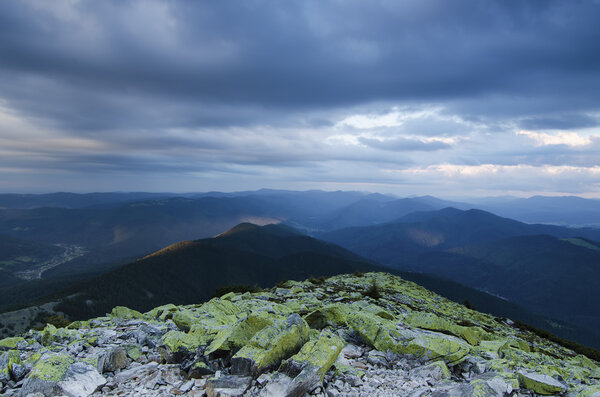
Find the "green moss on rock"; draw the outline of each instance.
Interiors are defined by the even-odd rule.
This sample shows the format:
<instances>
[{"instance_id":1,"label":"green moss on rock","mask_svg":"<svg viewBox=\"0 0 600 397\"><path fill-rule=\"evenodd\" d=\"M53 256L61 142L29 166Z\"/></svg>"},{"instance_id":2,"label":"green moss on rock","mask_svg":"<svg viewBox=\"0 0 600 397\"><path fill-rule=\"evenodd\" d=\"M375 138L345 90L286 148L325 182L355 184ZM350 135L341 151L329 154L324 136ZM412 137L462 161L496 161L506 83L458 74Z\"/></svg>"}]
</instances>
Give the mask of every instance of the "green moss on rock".
<instances>
[{"instance_id":1,"label":"green moss on rock","mask_svg":"<svg viewBox=\"0 0 600 397\"><path fill-rule=\"evenodd\" d=\"M277 317L269 315L265 313L257 313L246 317L234 324L221 330L205 351L205 356L217 351L237 351L248 343L254 336L258 332L268 326L272 326Z\"/></svg>"},{"instance_id":2,"label":"green moss on rock","mask_svg":"<svg viewBox=\"0 0 600 397\"><path fill-rule=\"evenodd\" d=\"M117 306L112 309L112 310L110 314L110 317L114 318L123 319L142 319L143 315L138 311L122 306Z\"/></svg>"},{"instance_id":3,"label":"green moss on rock","mask_svg":"<svg viewBox=\"0 0 600 397\"><path fill-rule=\"evenodd\" d=\"M172 318L173 314L179 310L177 306L173 304L166 304L153 309L148 312L144 313L144 317L153 320L165 321L168 319Z\"/></svg>"},{"instance_id":4,"label":"green moss on rock","mask_svg":"<svg viewBox=\"0 0 600 397\"><path fill-rule=\"evenodd\" d=\"M122 347L124 348L126 353L128 357L135 361L136 361L142 357L143 355L142 349L140 345L136 344L124 344Z\"/></svg>"},{"instance_id":5,"label":"green moss on rock","mask_svg":"<svg viewBox=\"0 0 600 397\"><path fill-rule=\"evenodd\" d=\"M518 373L519 382L522 388L533 390L535 393L543 395L556 395L564 392L566 388L562 383L548 375L536 373L522 372Z\"/></svg>"},{"instance_id":6,"label":"green moss on rock","mask_svg":"<svg viewBox=\"0 0 600 397\"><path fill-rule=\"evenodd\" d=\"M396 349L398 353L412 354L418 357L423 357L429 360L436 360L441 359L450 364L457 364L470 353L470 349L469 345L460 339L447 335L432 332L427 334L416 334L414 338L402 344Z\"/></svg>"},{"instance_id":7,"label":"green moss on rock","mask_svg":"<svg viewBox=\"0 0 600 397\"><path fill-rule=\"evenodd\" d=\"M232 373L237 374L256 374L261 373L271 368L278 366L281 361L295 353L308 341L309 335L309 328L305 321L296 314L291 316L286 320L280 320L271 326L265 328L255 334L244 347L235 354L232 359Z\"/></svg>"},{"instance_id":8,"label":"green moss on rock","mask_svg":"<svg viewBox=\"0 0 600 397\"><path fill-rule=\"evenodd\" d=\"M59 382L63 377L69 366L75 362L75 359L68 355L64 354L47 353L39 359L28 376L30 378L39 379L51 382Z\"/></svg>"},{"instance_id":9,"label":"green moss on rock","mask_svg":"<svg viewBox=\"0 0 600 397\"><path fill-rule=\"evenodd\" d=\"M172 320L181 331L188 332L191 328L194 321L194 317L191 311L185 310L181 310L173 312Z\"/></svg>"},{"instance_id":10,"label":"green moss on rock","mask_svg":"<svg viewBox=\"0 0 600 397\"><path fill-rule=\"evenodd\" d=\"M161 339L161 345L166 347L172 352L177 352L182 350L189 351L194 351L200 346L198 338L195 335L181 332L179 331L168 331Z\"/></svg>"},{"instance_id":11,"label":"green moss on rock","mask_svg":"<svg viewBox=\"0 0 600 397\"><path fill-rule=\"evenodd\" d=\"M314 371L322 381L325 374L337 359L344 345L344 341L338 336L329 331L323 331L317 339L312 339L303 345L300 351L289 359L282 367L305 368L308 366L312 367L311 371Z\"/></svg>"},{"instance_id":12,"label":"green moss on rock","mask_svg":"<svg viewBox=\"0 0 600 397\"><path fill-rule=\"evenodd\" d=\"M326 305L318 309L313 311L304 317L305 320L311 328L321 329L327 327L332 327L346 326L346 317L345 312L347 311L345 305L337 303Z\"/></svg>"},{"instance_id":13,"label":"green moss on rock","mask_svg":"<svg viewBox=\"0 0 600 397\"><path fill-rule=\"evenodd\" d=\"M24 338L20 337L8 337L10 338L5 338L1 340L0 341L0 350L5 350L16 349L19 343L20 342L24 342L25 340Z\"/></svg>"},{"instance_id":14,"label":"green moss on rock","mask_svg":"<svg viewBox=\"0 0 600 397\"><path fill-rule=\"evenodd\" d=\"M479 345L481 341L488 339L490 338L483 329L479 327L470 327L460 326L446 319L441 318L432 313L418 312L414 312L405 317L405 321L411 326L423 329L446 332L454 335L463 339L473 346Z\"/></svg>"}]
</instances>

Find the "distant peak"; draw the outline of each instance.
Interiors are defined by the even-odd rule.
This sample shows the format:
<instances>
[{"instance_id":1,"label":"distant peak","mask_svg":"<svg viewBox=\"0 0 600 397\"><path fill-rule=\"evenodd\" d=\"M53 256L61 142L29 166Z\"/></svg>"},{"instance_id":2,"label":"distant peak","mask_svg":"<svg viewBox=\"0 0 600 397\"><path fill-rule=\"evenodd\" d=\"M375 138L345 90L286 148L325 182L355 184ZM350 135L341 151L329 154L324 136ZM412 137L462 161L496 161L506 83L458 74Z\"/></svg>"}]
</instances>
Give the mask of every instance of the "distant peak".
<instances>
[{"instance_id":1,"label":"distant peak","mask_svg":"<svg viewBox=\"0 0 600 397\"><path fill-rule=\"evenodd\" d=\"M243 233L260 229L260 226L257 225L252 223L246 222L239 224L228 230L214 237L222 237L229 236L241 233Z\"/></svg>"},{"instance_id":2,"label":"distant peak","mask_svg":"<svg viewBox=\"0 0 600 397\"><path fill-rule=\"evenodd\" d=\"M230 237L232 236L253 233L251 234L264 233L282 237L282 236L303 235L299 231L289 226L278 223L269 224L262 226L247 222L243 222L225 232L214 237L217 238Z\"/></svg>"}]
</instances>

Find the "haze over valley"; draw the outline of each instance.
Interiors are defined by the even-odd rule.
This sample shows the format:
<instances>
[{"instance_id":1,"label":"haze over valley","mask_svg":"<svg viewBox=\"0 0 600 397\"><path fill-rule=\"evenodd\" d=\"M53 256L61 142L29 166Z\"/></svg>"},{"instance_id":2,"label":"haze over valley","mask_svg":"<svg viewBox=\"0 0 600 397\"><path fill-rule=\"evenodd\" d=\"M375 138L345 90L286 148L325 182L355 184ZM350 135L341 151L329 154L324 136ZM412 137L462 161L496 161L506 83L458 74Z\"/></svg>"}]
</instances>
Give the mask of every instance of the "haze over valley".
<instances>
[{"instance_id":1,"label":"haze over valley","mask_svg":"<svg viewBox=\"0 0 600 397\"><path fill-rule=\"evenodd\" d=\"M262 190L236 193L158 194L134 193L26 195L19 204L12 195L0 195L0 233L6 257L1 259L3 277L0 307L5 311L46 302L63 302L55 309L72 319L101 315L119 304L142 310L167 303L189 303L209 299L218 287L233 285L267 286L284 279L297 279L357 271L386 271L412 278L434 277L433 288L461 303L466 300L497 315L515 315L541 328L597 347L600 313L594 303L600 298L596 285L600 269L600 229L594 228L594 217L587 217L591 224L582 227L581 221L589 211L600 211L600 200L565 197L533 197L527 200L510 198L495 199L493 204L513 213L527 213L533 201L544 223L530 223L498 216L485 210L487 204L449 201L429 196L401 198L390 195L348 191L306 191ZM558 215L547 210L561 201L566 209L575 200L585 203L582 210L573 208Z\"/></svg>"}]
</instances>

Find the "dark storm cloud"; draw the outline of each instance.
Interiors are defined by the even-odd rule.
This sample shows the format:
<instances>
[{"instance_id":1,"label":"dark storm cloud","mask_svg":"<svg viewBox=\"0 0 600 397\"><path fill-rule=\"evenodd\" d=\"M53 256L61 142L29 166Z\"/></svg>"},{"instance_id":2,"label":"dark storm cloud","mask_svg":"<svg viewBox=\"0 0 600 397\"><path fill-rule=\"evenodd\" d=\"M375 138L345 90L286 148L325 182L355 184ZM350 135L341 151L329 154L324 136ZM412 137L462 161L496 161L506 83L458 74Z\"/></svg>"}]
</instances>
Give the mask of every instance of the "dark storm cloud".
<instances>
[{"instance_id":1,"label":"dark storm cloud","mask_svg":"<svg viewBox=\"0 0 600 397\"><path fill-rule=\"evenodd\" d=\"M457 170L456 188L463 191L475 174L490 188L509 185L521 168L526 169L519 186L534 185L546 166L567 167L543 180L564 175L579 187L598 176L600 104L600 4L596 1L493 1L447 0L303 1L252 0L244 1L24 0L0 2L0 179L17 181L21 171L33 187L62 179L49 170L61 170L65 183L86 181L86 174L96 173L88 185L103 181L106 190L134 186L140 190L159 173L170 190L195 190L186 186L191 174L213 183L208 189L261 188L264 179L273 182L272 187L290 187L287 182L400 184L439 186L437 174ZM484 182L491 175L499 180Z\"/></svg>"},{"instance_id":2,"label":"dark storm cloud","mask_svg":"<svg viewBox=\"0 0 600 397\"><path fill-rule=\"evenodd\" d=\"M558 116L538 117L527 118L520 121L519 124L522 128L530 130L555 129L565 130L581 128L587 128L596 126L600 124L597 118L588 115L574 114L567 114Z\"/></svg>"},{"instance_id":3,"label":"dark storm cloud","mask_svg":"<svg viewBox=\"0 0 600 397\"><path fill-rule=\"evenodd\" d=\"M461 98L494 96L499 97L546 98L548 108L574 99L588 104L578 111L594 108L600 86L600 55L598 51L600 10L596 2L526 2L416 1L402 2L284 2L273 1L165 2L110 1L45 4L33 1L0 3L1 94L22 112L76 129L104 129L112 126L153 125L210 125L276 123L289 112L324 107L336 108L383 100L397 101L416 100L460 102ZM510 106L510 101L500 99L494 106ZM484 105L478 112L488 113Z\"/></svg>"}]
</instances>

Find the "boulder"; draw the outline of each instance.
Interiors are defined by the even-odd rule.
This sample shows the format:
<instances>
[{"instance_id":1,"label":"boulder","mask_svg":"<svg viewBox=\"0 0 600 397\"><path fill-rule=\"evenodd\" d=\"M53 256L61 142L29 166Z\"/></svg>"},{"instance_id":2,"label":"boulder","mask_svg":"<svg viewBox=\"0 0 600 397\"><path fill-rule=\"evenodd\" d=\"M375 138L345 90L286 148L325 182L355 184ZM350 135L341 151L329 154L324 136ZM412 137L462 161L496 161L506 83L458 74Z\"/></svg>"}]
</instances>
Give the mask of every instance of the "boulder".
<instances>
[{"instance_id":1,"label":"boulder","mask_svg":"<svg viewBox=\"0 0 600 397\"><path fill-rule=\"evenodd\" d=\"M46 324L45 328L41 331L38 338L40 343L45 346L49 346L55 343L64 344L75 340L80 339L81 335L77 330L72 330L64 328L57 328L51 324Z\"/></svg>"},{"instance_id":2,"label":"boulder","mask_svg":"<svg viewBox=\"0 0 600 397\"><path fill-rule=\"evenodd\" d=\"M153 348L159 344L160 340L164 333L161 329L147 324L143 324L133 331L133 335L141 346L147 346Z\"/></svg>"},{"instance_id":3,"label":"boulder","mask_svg":"<svg viewBox=\"0 0 600 397\"><path fill-rule=\"evenodd\" d=\"M322 382L326 373L336 360L342 349L344 344L343 340L336 335L328 331L323 331L317 339L311 340L305 344L298 353L282 364L280 371L294 379L287 386L282 396L289 397L299 397L312 390Z\"/></svg>"},{"instance_id":4,"label":"boulder","mask_svg":"<svg viewBox=\"0 0 600 397\"><path fill-rule=\"evenodd\" d=\"M490 338L482 328L474 326L472 327L467 327L458 325L446 319L441 318L432 313L420 312L413 312L405 317L406 322L413 327L424 329L449 333L463 339L473 346L477 346L481 341Z\"/></svg>"},{"instance_id":5,"label":"boulder","mask_svg":"<svg viewBox=\"0 0 600 397\"><path fill-rule=\"evenodd\" d=\"M184 332L188 332L191 328L192 324L194 321L194 317L191 311L183 310L173 312L172 320L180 330Z\"/></svg>"},{"instance_id":6,"label":"boulder","mask_svg":"<svg viewBox=\"0 0 600 397\"><path fill-rule=\"evenodd\" d=\"M236 351L245 346L256 333L268 326L272 325L276 317L268 315L264 313L258 313L247 316L236 323L219 331L215 338L205 351L205 355L211 354L217 351Z\"/></svg>"},{"instance_id":7,"label":"boulder","mask_svg":"<svg viewBox=\"0 0 600 397\"><path fill-rule=\"evenodd\" d=\"M16 364L12 364L10 368L10 372L11 376L14 381L18 382L23 379L26 375L28 371L27 367L23 366L25 365L14 363Z\"/></svg>"},{"instance_id":8,"label":"boulder","mask_svg":"<svg viewBox=\"0 0 600 397\"><path fill-rule=\"evenodd\" d=\"M9 367L9 358L8 353L3 353L1 354L0 355L0 383L6 383L10 381L11 377Z\"/></svg>"},{"instance_id":9,"label":"boulder","mask_svg":"<svg viewBox=\"0 0 600 397\"><path fill-rule=\"evenodd\" d=\"M106 383L106 379L100 375L94 366L85 362L78 362L69 356L53 353L47 353L40 358L24 381L21 392L24 396L30 393L41 393L45 396L65 395L72 397L81 397L88 396Z\"/></svg>"},{"instance_id":10,"label":"boulder","mask_svg":"<svg viewBox=\"0 0 600 397\"><path fill-rule=\"evenodd\" d=\"M566 396L569 397L600 397L600 385L588 386L582 385L576 389L569 392Z\"/></svg>"},{"instance_id":11,"label":"boulder","mask_svg":"<svg viewBox=\"0 0 600 397\"><path fill-rule=\"evenodd\" d=\"M250 387L252 381L252 377L248 377L231 375L222 376L208 379L205 386L208 397L235 397L242 396L246 390Z\"/></svg>"},{"instance_id":12,"label":"boulder","mask_svg":"<svg viewBox=\"0 0 600 397\"><path fill-rule=\"evenodd\" d=\"M411 378L416 377L427 378L431 378L437 381L444 379L450 379L451 375L449 370L445 362L441 360L439 360L430 364L412 369L410 373Z\"/></svg>"},{"instance_id":13,"label":"boulder","mask_svg":"<svg viewBox=\"0 0 600 397\"><path fill-rule=\"evenodd\" d=\"M548 375L531 372L522 371L518 373L519 382L522 388L533 390L535 393L545 395L553 395L562 393L566 390L566 386L562 383Z\"/></svg>"},{"instance_id":14,"label":"boulder","mask_svg":"<svg viewBox=\"0 0 600 397\"><path fill-rule=\"evenodd\" d=\"M133 343L129 344L125 344L121 346L125 351L127 355L130 359L134 361L138 361L143 355L142 347L140 345Z\"/></svg>"},{"instance_id":15,"label":"boulder","mask_svg":"<svg viewBox=\"0 0 600 397\"><path fill-rule=\"evenodd\" d=\"M19 344L25 342L25 339L21 337L9 337L0 340L0 351L4 351L13 349L17 349Z\"/></svg>"},{"instance_id":16,"label":"boulder","mask_svg":"<svg viewBox=\"0 0 600 397\"><path fill-rule=\"evenodd\" d=\"M167 304L155 308L144 314L144 318L145 317L152 320L166 321L168 319L172 319L174 314L180 309L176 305L172 304Z\"/></svg>"},{"instance_id":17,"label":"boulder","mask_svg":"<svg viewBox=\"0 0 600 397\"><path fill-rule=\"evenodd\" d=\"M522 340L513 338L505 338L507 339L489 340L481 341L480 346L480 350L491 353L491 357L498 357L502 356L506 352L511 352L510 348L520 350L526 352L530 352L530 347L528 343Z\"/></svg>"},{"instance_id":18,"label":"boulder","mask_svg":"<svg viewBox=\"0 0 600 397\"><path fill-rule=\"evenodd\" d=\"M99 358L98 363L98 369L100 373L109 372L114 372L121 369L126 368L130 362L126 350L122 347L116 347L109 350Z\"/></svg>"},{"instance_id":19,"label":"boulder","mask_svg":"<svg viewBox=\"0 0 600 397\"><path fill-rule=\"evenodd\" d=\"M194 361L188 370L188 377L191 378L201 378L202 376L215 373L215 371L210 368L207 364L202 361Z\"/></svg>"},{"instance_id":20,"label":"boulder","mask_svg":"<svg viewBox=\"0 0 600 397\"><path fill-rule=\"evenodd\" d=\"M396 348L395 352L401 354L411 354L417 357L421 357L430 360L436 360L441 359L450 364L457 364L470 353L470 346L461 339L449 335L428 331L413 333L405 330L404 335L405 340Z\"/></svg>"},{"instance_id":21,"label":"boulder","mask_svg":"<svg viewBox=\"0 0 600 397\"><path fill-rule=\"evenodd\" d=\"M391 336L395 331L395 324L391 321L384 319L369 312L364 312L359 311L347 313L346 320L348 326L356 331L364 341L369 345L380 351L394 351L399 343Z\"/></svg>"},{"instance_id":22,"label":"boulder","mask_svg":"<svg viewBox=\"0 0 600 397\"><path fill-rule=\"evenodd\" d=\"M239 375L257 375L279 365L282 360L289 357L295 353L308 341L309 335L309 328L305 321L297 314L293 314L286 320L279 320L272 325L264 328L253 336L244 347L237 352L231 359L231 373Z\"/></svg>"},{"instance_id":23,"label":"boulder","mask_svg":"<svg viewBox=\"0 0 600 397\"><path fill-rule=\"evenodd\" d=\"M143 315L139 312L135 310L122 306L115 306L110 313L110 317L117 319L127 320L132 319L142 319Z\"/></svg>"},{"instance_id":24,"label":"boulder","mask_svg":"<svg viewBox=\"0 0 600 397\"><path fill-rule=\"evenodd\" d=\"M115 375L113 380L115 384L118 384L128 382L132 380L138 380L144 378L158 370L158 363L154 362L151 362L145 365L136 366L119 372Z\"/></svg>"},{"instance_id":25,"label":"boulder","mask_svg":"<svg viewBox=\"0 0 600 397\"><path fill-rule=\"evenodd\" d=\"M171 364L181 363L195 353L200 345L198 338L194 335L185 333L178 331L168 331L161 339L158 349L162 359Z\"/></svg>"},{"instance_id":26,"label":"boulder","mask_svg":"<svg viewBox=\"0 0 600 397\"><path fill-rule=\"evenodd\" d=\"M347 315L347 324L356 331L366 343L380 351L402 354L410 354L430 360L436 360L441 358L448 363L457 363L470 352L470 345L454 336L428 331L404 329L398 329L393 322L368 312L356 312Z\"/></svg>"},{"instance_id":27,"label":"boulder","mask_svg":"<svg viewBox=\"0 0 600 397\"><path fill-rule=\"evenodd\" d=\"M384 367L388 368L389 367L389 363L386 357L386 353L380 352L376 350L371 350L367 355L367 362L372 365L378 367Z\"/></svg>"},{"instance_id":28,"label":"boulder","mask_svg":"<svg viewBox=\"0 0 600 397\"><path fill-rule=\"evenodd\" d=\"M333 326L337 327L346 325L346 318L345 313L346 309L344 305L337 303L326 305L306 315L304 319L311 328L320 329Z\"/></svg>"}]
</instances>

